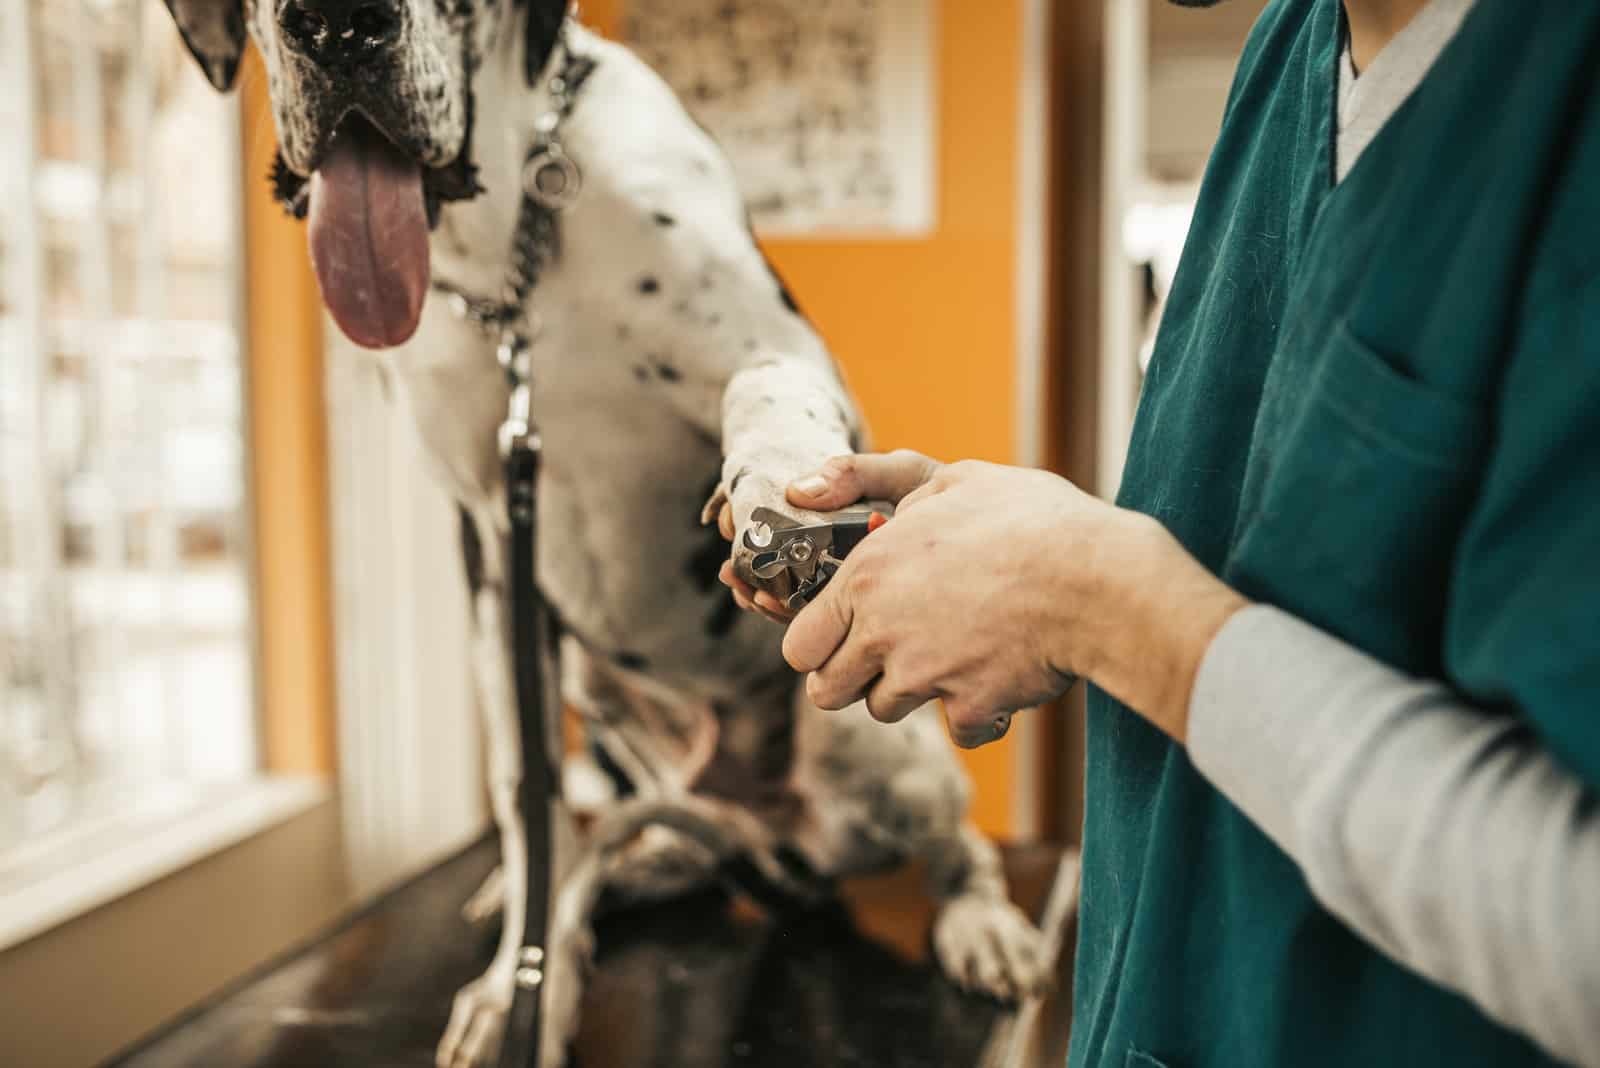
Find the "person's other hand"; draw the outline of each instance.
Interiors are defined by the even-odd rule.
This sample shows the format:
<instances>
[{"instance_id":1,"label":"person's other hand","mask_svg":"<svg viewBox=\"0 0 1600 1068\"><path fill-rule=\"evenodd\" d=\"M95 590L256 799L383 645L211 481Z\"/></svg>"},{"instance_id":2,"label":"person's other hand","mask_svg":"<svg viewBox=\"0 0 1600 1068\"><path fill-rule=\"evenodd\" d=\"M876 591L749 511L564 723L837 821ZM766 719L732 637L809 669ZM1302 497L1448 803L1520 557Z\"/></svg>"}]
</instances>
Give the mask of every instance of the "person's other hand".
<instances>
[{"instance_id":1,"label":"person's other hand","mask_svg":"<svg viewBox=\"0 0 1600 1068\"><path fill-rule=\"evenodd\" d=\"M839 509L866 497L899 502L894 519L859 545L817 600L800 614L785 639L785 655L796 671L809 672L808 693L821 708L842 709L865 696L870 713L880 721L895 722L934 698L943 698L953 738L968 748L1002 737L1013 713L1051 701L1070 688L1083 667L1074 657L1075 636L1086 632L1085 612L1092 612L1101 552L1123 514L1049 473L971 462L943 466L913 454L850 457L832 461L815 480L798 482L790 500L816 510Z\"/></svg>"}]
</instances>

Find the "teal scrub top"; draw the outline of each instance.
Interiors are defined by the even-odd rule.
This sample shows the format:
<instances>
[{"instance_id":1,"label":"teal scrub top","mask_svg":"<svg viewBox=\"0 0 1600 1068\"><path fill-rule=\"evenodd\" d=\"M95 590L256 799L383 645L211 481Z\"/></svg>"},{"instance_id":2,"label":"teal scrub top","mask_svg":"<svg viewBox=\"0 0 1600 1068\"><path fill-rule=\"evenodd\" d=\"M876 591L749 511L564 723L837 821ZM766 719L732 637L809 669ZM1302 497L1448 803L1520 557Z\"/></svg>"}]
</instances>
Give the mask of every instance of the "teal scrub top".
<instances>
[{"instance_id":1,"label":"teal scrub top","mask_svg":"<svg viewBox=\"0 0 1600 1068\"><path fill-rule=\"evenodd\" d=\"M1456 39L1342 184L1334 186L1336 64L1344 33L1340 0L1275 0L1259 20L1243 57L1146 382L1119 503L1159 518L1199 560L1250 598L1279 606L1405 671L1447 681L1473 702L1517 720L1574 773L1600 787L1600 4L1591 0L1480 0ZM1545 1065L1552 1061L1465 1001L1385 958L1316 904L1298 867L1196 773L1183 751L1102 692L1091 694L1082 910L1071 1063L1078 1068L1315 1068Z\"/></svg>"}]
</instances>

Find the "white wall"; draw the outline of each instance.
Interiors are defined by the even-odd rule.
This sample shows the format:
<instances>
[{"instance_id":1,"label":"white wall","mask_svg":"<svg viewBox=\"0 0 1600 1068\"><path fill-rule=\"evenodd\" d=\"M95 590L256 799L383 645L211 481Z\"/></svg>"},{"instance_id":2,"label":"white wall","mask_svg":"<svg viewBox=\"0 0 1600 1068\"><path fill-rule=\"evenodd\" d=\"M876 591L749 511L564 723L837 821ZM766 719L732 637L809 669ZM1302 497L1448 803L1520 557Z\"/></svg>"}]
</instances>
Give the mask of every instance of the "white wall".
<instances>
[{"instance_id":1,"label":"white wall","mask_svg":"<svg viewBox=\"0 0 1600 1068\"><path fill-rule=\"evenodd\" d=\"M403 392L386 390L378 362L329 329L326 337L339 717L340 780L347 851L357 894L372 894L431 864L476 837L487 825L478 729L468 655L468 611L455 506L432 481Z\"/></svg>"}]
</instances>

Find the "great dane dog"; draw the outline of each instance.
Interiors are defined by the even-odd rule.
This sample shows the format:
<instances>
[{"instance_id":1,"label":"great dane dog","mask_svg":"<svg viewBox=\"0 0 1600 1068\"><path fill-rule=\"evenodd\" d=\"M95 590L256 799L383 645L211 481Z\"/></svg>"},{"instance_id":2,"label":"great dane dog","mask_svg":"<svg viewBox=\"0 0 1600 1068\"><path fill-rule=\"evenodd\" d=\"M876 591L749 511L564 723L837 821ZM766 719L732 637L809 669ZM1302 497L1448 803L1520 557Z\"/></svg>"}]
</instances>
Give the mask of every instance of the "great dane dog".
<instances>
[{"instance_id":1,"label":"great dane dog","mask_svg":"<svg viewBox=\"0 0 1600 1068\"><path fill-rule=\"evenodd\" d=\"M507 413L508 385L494 348L460 296L504 293L523 204L524 160L559 119L561 147L582 180L525 302L542 324L532 350L533 416L543 436L538 584L560 622L562 690L631 792L603 809L558 888L546 968L543 1066L559 1065L574 1032L597 906L674 896L712 882L738 861L799 896L844 877L915 859L925 862L942 907L932 938L937 960L958 983L1007 1000L1032 995L1045 980L1038 933L1009 902L995 848L967 822L969 789L934 706L891 728L861 710L820 712L782 660L780 628L738 611L715 577L729 549L702 516L729 502L741 537L758 506L788 512L784 486L859 443L859 417L828 352L756 245L730 164L659 78L629 52L582 29L563 0L167 0L186 43L219 89L232 85L249 35L263 54L282 152L273 177L280 200L308 218L310 247L327 310L353 342L391 355L431 456L464 511L475 590L475 662L490 754L492 806L503 840L503 938L487 973L459 993L436 1059L445 1068L484 1065L502 1040L522 946L527 863L517 799L521 772L505 592L508 535L497 430Z\"/></svg>"}]
</instances>

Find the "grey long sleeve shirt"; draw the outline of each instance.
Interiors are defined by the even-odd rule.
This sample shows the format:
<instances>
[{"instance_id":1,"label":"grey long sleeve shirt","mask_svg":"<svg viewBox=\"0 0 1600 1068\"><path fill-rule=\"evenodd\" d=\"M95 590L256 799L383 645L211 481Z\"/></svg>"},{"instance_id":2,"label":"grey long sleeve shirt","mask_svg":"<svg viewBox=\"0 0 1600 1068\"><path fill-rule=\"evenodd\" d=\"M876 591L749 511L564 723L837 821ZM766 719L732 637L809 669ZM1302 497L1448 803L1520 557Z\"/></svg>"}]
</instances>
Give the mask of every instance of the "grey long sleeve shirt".
<instances>
[{"instance_id":1,"label":"grey long sleeve shirt","mask_svg":"<svg viewBox=\"0 0 1600 1068\"><path fill-rule=\"evenodd\" d=\"M1245 609L1224 628L1203 660L1191 705L1189 748L1196 767L1299 864L1319 902L1395 960L1472 1000L1493 1018L1527 1035L1555 1055L1579 1065L1600 1066L1600 797L1557 762L1524 725L1465 704L1442 684L1415 680L1274 608Z\"/></svg>"}]
</instances>

